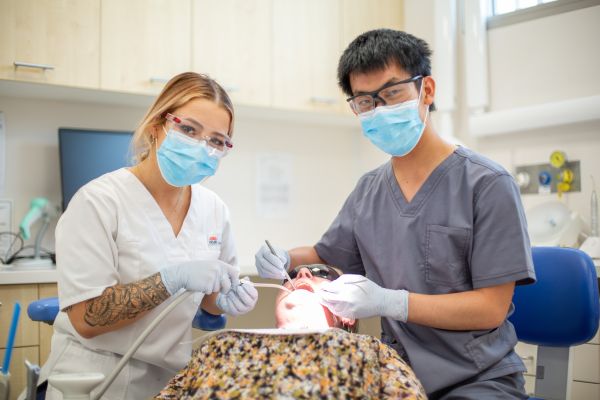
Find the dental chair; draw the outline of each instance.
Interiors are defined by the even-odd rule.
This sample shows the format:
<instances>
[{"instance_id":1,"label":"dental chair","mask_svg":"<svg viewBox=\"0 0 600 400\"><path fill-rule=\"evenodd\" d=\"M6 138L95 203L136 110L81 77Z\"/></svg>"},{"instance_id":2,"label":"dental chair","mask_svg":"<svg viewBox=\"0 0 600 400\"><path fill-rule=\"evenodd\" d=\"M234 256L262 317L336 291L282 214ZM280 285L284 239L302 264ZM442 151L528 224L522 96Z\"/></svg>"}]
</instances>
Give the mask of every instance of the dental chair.
<instances>
[{"instance_id":1,"label":"dental chair","mask_svg":"<svg viewBox=\"0 0 600 400\"><path fill-rule=\"evenodd\" d=\"M577 249L553 247L533 247L532 252L533 262L537 278L536 284L515 287L513 302L516 310L509 319L514 325L519 341L538 346L536 377L534 399L542 399L549 400L570 398L570 390L571 372L569 366L571 347L587 342L596 334L599 325L600 309L597 274L592 259L585 253Z\"/></svg>"},{"instance_id":2,"label":"dental chair","mask_svg":"<svg viewBox=\"0 0 600 400\"><path fill-rule=\"evenodd\" d=\"M27 312L31 320L52 324L59 312L59 304L57 296L36 301L29 304ZM226 317L223 315L213 315L199 308L192 322L192 328L208 331L213 331L223 329L226 324ZM36 400L41 400L45 399L45 395L48 383L44 382L37 388L37 392L35 396ZM86 389L89 385L89 391L99 383L97 382L90 382L80 383ZM53 384L57 384L56 380Z\"/></svg>"}]
</instances>

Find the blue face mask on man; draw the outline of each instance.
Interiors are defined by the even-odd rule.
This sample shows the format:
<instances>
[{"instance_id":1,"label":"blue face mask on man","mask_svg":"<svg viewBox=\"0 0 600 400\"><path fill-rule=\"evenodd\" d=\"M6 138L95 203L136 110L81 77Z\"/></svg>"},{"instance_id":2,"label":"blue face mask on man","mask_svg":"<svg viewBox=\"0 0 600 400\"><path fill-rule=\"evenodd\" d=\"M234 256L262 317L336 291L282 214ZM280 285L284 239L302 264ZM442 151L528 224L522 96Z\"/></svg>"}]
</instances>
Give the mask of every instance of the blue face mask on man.
<instances>
[{"instance_id":1,"label":"blue face mask on man","mask_svg":"<svg viewBox=\"0 0 600 400\"><path fill-rule=\"evenodd\" d=\"M363 133L372 143L383 151L393 156L404 156L411 152L416 146L422 136L426 124L421 119L419 112L420 95L418 99L387 106L379 106L372 110L359 115ZM425 118L426 121L428 109Z\"/></svg>"},{"instance_id":2,"label":"blue face mask on man","mask_svg":"<svg viewBox=\"0 0 600 400\"><path fill-rule=\"evenodd\" d=\"M199 142L189 138L181 133L172 129L166 132L166 137L160 146L157 151L157 159L160 171L166 182L175 187L182 187L201 182L204 178L214 175L218 166L218 158L209 154L206 142Z\"/></svg>"}]
</instances>

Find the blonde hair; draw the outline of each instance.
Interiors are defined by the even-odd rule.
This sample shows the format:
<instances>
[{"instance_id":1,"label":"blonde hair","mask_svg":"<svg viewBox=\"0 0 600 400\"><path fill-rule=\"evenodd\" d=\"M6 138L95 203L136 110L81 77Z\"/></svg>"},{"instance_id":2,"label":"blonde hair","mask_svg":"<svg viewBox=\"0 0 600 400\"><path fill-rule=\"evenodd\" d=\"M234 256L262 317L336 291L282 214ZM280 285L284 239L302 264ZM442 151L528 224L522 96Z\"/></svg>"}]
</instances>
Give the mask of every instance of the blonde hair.
<instances>
[{"instance_id":1,"label":"blonde hair","mask_svg":"<svg viewBox=\"0 0 600 400\"><path fill-rule=\"evenodd\" d=\"M134 165L146 159L152 146L151 132L164 123L164 115L173 111L195 99L209 99L227 111L230 117L230 123L228 134L231 138L233 132L234 112L231 100L226 92L217 82L206 75L193 72L186 72L175 76L167 83L150 108L136 129L132 138L130 151Z\"/></svg>"}]
</instances>

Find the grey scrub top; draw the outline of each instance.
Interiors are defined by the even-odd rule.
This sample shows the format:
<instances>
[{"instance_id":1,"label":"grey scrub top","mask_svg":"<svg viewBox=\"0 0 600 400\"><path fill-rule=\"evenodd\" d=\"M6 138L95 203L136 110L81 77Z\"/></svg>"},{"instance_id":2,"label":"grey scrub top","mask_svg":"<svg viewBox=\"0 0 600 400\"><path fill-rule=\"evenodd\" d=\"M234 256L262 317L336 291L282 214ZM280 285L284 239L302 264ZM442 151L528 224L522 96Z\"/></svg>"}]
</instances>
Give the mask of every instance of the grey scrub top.
<instances>
[{"instance_id":1,"label":"grey scrub top","mask_svg":"<svg viewBox=\"0 0 600 400\"><path fill-rule=\"evenodd\" d=\"M499 165L466 148L459 147L432 172L410 203L405 200L389 162L362 177L332 224L315 247L318 254L327 263L338 266L346 273L365 275L382 287L426 294L448 294L514 282L518 284L533 283L535 279L525 217L520 199L519 191L510 174ZM513 325L506 320L496 329L480 331L450 331L382 318L382 339L396 349L411 365L429 394L469 379L481 380L490 379L525 370L523 363L513 349L517 341ZM511 304L509 316L515 308Z\"/></svg>"}]
</instances>

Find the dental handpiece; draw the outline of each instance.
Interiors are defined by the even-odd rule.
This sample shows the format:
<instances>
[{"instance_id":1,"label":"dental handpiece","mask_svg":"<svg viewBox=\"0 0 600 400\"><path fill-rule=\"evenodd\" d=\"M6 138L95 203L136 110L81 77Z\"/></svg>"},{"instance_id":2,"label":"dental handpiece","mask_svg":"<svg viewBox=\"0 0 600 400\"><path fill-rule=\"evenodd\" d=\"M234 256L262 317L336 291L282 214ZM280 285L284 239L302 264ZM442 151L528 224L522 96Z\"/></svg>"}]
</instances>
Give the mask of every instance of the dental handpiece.
<instances>
[{"instance_id":1,"label":"dental handpiece","mask_svg":"<svg viewBox=\"0 0 600 400\"><path fill-rule=\"evenodd\" d=\"M255 287L263 287L280 289L286 291L292 294L292 290L282 285L267 283L257 283L247 280L242 281L246 283L248 283Z\"/></svg>"},{"instance_id":2,"label":"dental handpiece","mask_svg":"<svg viewBox=\"0 0 600 400\"><path fill-rule=\"evenodd\" d=\"M295 290L296 288L292 280L289 275L289 274L284 265L284 266L283 270L286 277L293 289ZM278 257L274 249L268 240L265 240L266 245L267 245L271 252L274 256Z\"/></svg>"}]
</instances>

